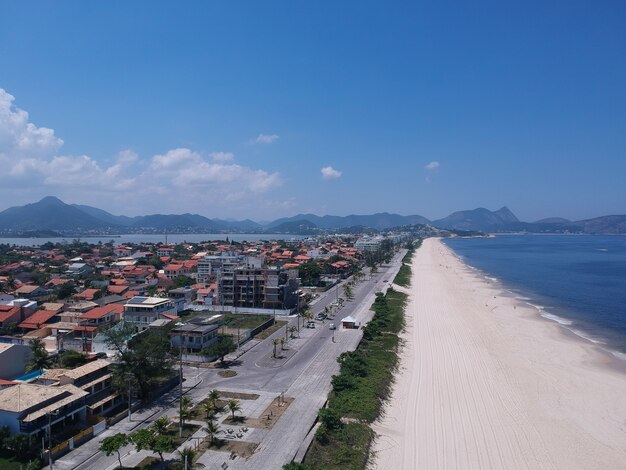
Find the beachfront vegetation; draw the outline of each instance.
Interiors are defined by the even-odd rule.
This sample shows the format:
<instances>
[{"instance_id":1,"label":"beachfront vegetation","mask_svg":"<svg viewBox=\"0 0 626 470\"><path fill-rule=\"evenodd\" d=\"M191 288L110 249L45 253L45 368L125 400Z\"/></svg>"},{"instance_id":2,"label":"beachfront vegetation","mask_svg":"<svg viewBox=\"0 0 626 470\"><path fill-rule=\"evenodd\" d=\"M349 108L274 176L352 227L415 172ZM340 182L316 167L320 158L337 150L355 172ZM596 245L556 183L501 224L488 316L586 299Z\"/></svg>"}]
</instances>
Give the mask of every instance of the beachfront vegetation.
<instances>
[{"instance_id":1,"label":"beachfront vegetation","mask_svg":"<svg viewBox=\"0 0 626 470\"><path fill-rule=\"evenodd\" d=\"M414 252L421 244L421 239L417 241L407 244L408 251L402 261L402 265L400 269L393 282L397 285L404 287L408 287L410 284L411 269L410 269L412 258Z\"/></svg>"},{"instance_id":2,"label":"beachfront vegetation","mask_svg":"<svg viewBox=\"0 0 626 470\"><path fill-rule=\"evenodd\" d=\"M339 375L333 377L332 381L333 389L329 397L328 406L320 411L320 426L316 434L316 438L308 452L304 464L284 468L317 469L359 469L366 468L370 446L374 435L369 425L380 415L383 402L388 397L398 361L399 334L404 324L404 309L407 295L390 289L386 295L378 293L373 306L374 316L364 329L363 338L357 350L341 354L338 360L341 365Z\"/></svg>"}]
</instances>

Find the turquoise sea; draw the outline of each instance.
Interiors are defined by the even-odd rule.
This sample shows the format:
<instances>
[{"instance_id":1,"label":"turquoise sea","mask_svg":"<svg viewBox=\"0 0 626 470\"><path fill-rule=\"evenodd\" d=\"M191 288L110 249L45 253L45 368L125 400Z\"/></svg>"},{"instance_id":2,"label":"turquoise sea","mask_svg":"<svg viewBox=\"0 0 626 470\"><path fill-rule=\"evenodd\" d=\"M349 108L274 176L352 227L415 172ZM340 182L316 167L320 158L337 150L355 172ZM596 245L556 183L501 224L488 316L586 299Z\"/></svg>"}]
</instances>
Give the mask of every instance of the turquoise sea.
<instances>
[{"instance_id":1,"label":"turquoise sea","mask_svg":"<svg viewBox=\"0 0 626 470\"><path fill-rule=\"evenodd\" d=\"M469 265L481 271L484 276L496 278L517 297L537 307L545 318L558 322L575 333L610 350L618 357L626 360L626 236L604 236L500 235L492 238L449 239L444 241Z\"/></svg>"}]
</instances>

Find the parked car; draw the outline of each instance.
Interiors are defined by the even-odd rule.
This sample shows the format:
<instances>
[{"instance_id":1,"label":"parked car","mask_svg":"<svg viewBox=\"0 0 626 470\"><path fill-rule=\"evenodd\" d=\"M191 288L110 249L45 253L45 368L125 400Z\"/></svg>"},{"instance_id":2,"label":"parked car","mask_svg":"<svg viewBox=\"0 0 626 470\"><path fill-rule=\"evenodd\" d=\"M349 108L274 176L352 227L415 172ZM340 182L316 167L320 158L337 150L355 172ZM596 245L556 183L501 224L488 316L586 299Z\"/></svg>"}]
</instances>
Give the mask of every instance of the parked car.
<instances>
[{"instance_id":1,"label":"parked car","mask_svg":"<svg viewBox=\"0 0 626 470\"><path fill-rule=\"evenodd\" d=\"M334 323L330 323L329 325L329 329L331 330L335 330L336 329L336 325Z\"/></svg>"}]
</instances>

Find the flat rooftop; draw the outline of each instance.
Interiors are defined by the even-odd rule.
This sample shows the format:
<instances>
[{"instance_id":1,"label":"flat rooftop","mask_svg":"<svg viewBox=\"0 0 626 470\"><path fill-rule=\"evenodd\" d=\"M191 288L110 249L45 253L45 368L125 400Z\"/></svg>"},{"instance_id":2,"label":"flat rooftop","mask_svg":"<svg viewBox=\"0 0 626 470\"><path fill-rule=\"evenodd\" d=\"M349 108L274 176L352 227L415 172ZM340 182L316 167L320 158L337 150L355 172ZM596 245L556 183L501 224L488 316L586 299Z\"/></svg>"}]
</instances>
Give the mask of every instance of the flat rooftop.
<instances>
[{"instance_id":1,"label":"flat rooftop","mask_svg":"<svg viewBox=\"0 0 626 470\"><path fill-rule=\"evenodd\" d=\"M218 329L220 326L216 324L200 325L189 323L177 327L171 330L171 334L180 333L206 333Z\"/></svg>"},{"instance_id":2,"label":"flat rooftop","mask_svg":"<svg viewBox=\"0 0 626 470\"><path fill-rule=\"evenodd\" d=\"M166 298L156 297L147 297L137 296L130 299L125 305L142 306L148 307L158 305L164 303L170 302L170 299Z\"/></svg>"}]
</instances>

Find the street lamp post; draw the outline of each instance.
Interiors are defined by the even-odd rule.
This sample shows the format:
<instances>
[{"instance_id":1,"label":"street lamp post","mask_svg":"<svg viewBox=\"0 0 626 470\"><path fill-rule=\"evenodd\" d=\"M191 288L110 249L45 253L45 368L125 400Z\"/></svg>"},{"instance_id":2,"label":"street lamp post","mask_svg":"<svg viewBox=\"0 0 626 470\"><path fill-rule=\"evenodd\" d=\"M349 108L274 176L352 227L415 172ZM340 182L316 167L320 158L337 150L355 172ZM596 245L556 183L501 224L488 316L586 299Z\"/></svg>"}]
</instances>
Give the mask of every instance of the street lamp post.
<instances>
[{"instance_id":1,"label":"street lamp post","mask_svg":"<svg viewBox=\"0 0 626 470\"><path fill-rule=\"evenodd\" d=\"M52 470L52 463L51 442L52 444L51 437L51 419L52 415L56 415L55 416L59 414L59 410L55 410L47 413L48 417L48 446L49 466L49 470Z\"/></svg>"},{"instance_id":2,"label":"street lamp post","mask_svg":"<svg viewBox=\"0 0 626 470\"><path fill-rule=\"evenodd\" d=\"M133 377L131 373L126 373L126 377L128 380L128 422L132 421L131 417L132 409L132 379Z\"/></svg>"},{"instance_id":3,"label":"street lamp post","mask_svg":"<svg viewBox=\"0 0 626 470\"><path fill-rule=\"evenodd\" d=\"M179 438L182 438L183 432L183 426L182 413L183 405L182 401L183 393L183 379L182 356L182 344L181 346L180 352L179 373Z\"/></svg>"}]
</instances>

